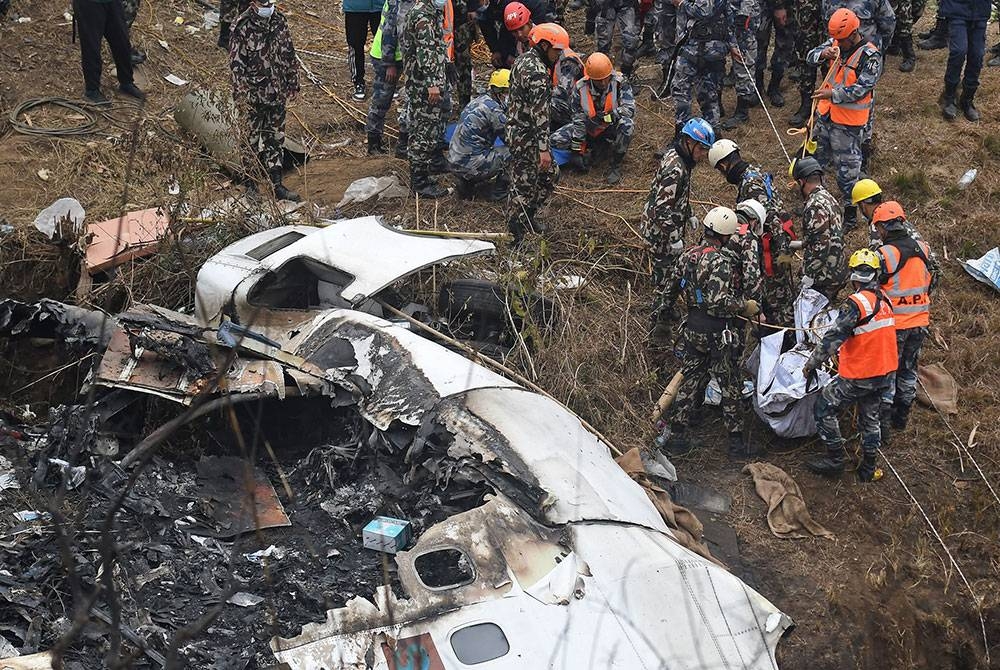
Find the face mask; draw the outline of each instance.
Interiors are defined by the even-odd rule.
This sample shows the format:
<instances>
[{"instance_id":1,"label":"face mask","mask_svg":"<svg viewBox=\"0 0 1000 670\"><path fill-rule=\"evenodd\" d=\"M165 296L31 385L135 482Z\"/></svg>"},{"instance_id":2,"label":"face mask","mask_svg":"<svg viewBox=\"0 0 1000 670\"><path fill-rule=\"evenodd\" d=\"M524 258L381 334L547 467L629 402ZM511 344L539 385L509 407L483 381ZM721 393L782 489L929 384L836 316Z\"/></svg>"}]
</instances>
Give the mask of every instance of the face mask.
<instances>
[{"instance_id":1,"label":"face mask","mask_svg":"<svg viewBox=\"0 0 1000 670\"><path fill-rule=\"evenodd\" d=\"M258 7L256 11L259 17L267 19L271 17L275 9L274 5L270 5L266 6Z\"/></svg>"}]
</instances>

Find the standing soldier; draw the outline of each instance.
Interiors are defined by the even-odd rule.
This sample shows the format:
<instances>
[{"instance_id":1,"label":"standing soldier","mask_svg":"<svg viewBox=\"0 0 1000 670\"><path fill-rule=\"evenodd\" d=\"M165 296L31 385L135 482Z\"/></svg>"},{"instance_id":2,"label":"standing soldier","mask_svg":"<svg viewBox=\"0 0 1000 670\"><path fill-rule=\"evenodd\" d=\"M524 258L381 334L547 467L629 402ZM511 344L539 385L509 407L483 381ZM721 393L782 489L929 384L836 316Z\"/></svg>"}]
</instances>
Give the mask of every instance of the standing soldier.
<instances>
[{"instance_id":1,"label":"standing soldier","mask_svg":"<svg viewBox=\"0 0 1000 670\"><path fill-rule=\"evenodd\" d=\"M757 199L747 199L738 203L735 211L739 224L737 231L730 239L728 245L737 255L740 261L738 284L744 299L756 301L766 313L764 306L765 296L763 254L763 239L767 214L763 205Z\"/></svg>"},{"instance_id":2,"label":"standing soldier","mask_svg":"<svg viewBox=\"0 0 1000 670\"><path fill-rule=\"evenodd\" d=\"M906 73L911 72L915 69L915 62L917 58L914 48L913 33L913 27L924 10L924 0L897 0L894 8L897 21L895 35L895 40L898 44L902 59L898 67L899 71Z\"/></svg>"},{"instance_id":3,"label":"standing soldier","mask_svg":"<svg viewBox=\"0 0 1000 670\"><path fill-rule=\"evenodd\" d=\"M448 59L441 13L448 0L417 0L412 9L408 12L403 25L403 31L407 38L403 44L403 57L411 134L407 148L410 167L411 189L414 193L431 198L441 197L449 192L429 175L443 135L443 97L447 89L446 72Z\"/></svg>"},{"instance_id":4,"label":"standing soldier","mask_svg":"<svg viewBox=\"0 0 1000 670\"><path fill-rule=\"evenodd\" d=\"M262 170L268 177L277 200L299 201L300 197L282 184L282 157L285 132L286 104L296 96L299 90L298 74L294 48L284 15L276 10L273 0L253 0L251 7L238 18L232 30L230 45L230 63L235 102L246 114L249 133L249 146L252 152L244 163L249 179L248 188L255 189Z\"/></svg>"},{"instance_id":5,"label":"standing soldier","mask_svg":"<svg viewBox=\"0 0 1000 670\"><path fill-rule=\"evenodd\" d=\"M620 34L621 50L620 67L623 74L630 78L633 73L641 38L641 25L639 17L639 9L637 0L591 0L590 4L596 12L595 25L595 41L596 51L611 55L614 30L617 25Z\"/></svg>"},{"instance_id":6,"label":"standing soldier","mask_svg":"<svg viewBox=\"0 0 1000 670\"><path fill-rule=\"evenodd\" d=\"M604 147L610 148L611 154L607 179L609 184L618 184L622 178L622 164L634 132L635 102L630 84L621 73L615 72L609 58L604 53L596 52L588 57L585 67L585 76L575 85L572 122L554 132L551 139L553 146L563 149L570 149L578 167L588 169L584 156L593 154L595 150Z\"/></svg>"},{"instance_id":7,"label":"standing soldier","mask_svg":"<svg viewBox=\"0 0 1000 670\"><path fill-rule=\"evenodd\" d=\"M120 92L141 101L145 99L145 94L134 84L132 63L130 57L131 47L120 1L74 0L73 8L74 20L79 35L81 54L81 64L85 86L84 98L93 104L102 105L110 104L109 98L105 97L100 88L102 71L101 46L103 40L107 40L115 63Z\"/></svg>"},{"instance_id":8,"label":"standing soldier","mask_svg":"<svg viewBox=\"0 0 1000 670\"><path fill-rule=\"evenodd\" d=\"M941 0L939 10L947 21L949 52L944 77L944 89L939 100L944 119L950 121L957 118L959 107L968 121L975 122L980 121L980 114L973 101L980 84L980 76L986 52L986 28L993 8L988 0ZM961 82L962 92L956 108L956 93Z\"/></svg>"},{"instance_id":9,"label":"standing soldier","mask_svg":"<svg viewBox=\"0 0 1000 670\"><path fill-rule=\"evenodd\" d=\"M511 157L508 147L496 141L503 138L507 123L507 96L509 89L510 70L502 69L493 72L489 81L489 92L474 99L462 111L449 145L448 158L449 167L458 180L458 196L463 199L475 198L477 189L493 180L492 190L482 194L489 200L498 201L507 197L508 186L504 174Z\"/></svg>"},{"instance_id":10,"label":"standing soldier","mask_svg":"<svg viewBox=\"0 0 1000 670\"><path fill-rule=\"evenodd\" d=\"M374 81L372 95L366 120L367 150L369 155L385 154L386 150L382 141L386 116L397 90L399 76L403 66L400 42L403 20L413 4L413 0L386 0L382 11L380 24L369 51L374 70ZM401 123L396 151L397 157L405 158L408 135L406 128Z\"/></svg>"},{"instance_id":11,"label":"standing soldier","mask_svg":"<svg viewBox=\"0 0 1000 670\"><path fill-rule=\"evenodd\" d=\"M874 88L882 73L882 57L875 45L864 41L859 30L860 20L851 10L842 8L835 11L829 22L830 39L810 52L808 61L817 65L821 59L834 63L835 69L832 75L812 96L818 100L815 130L817 145L816 158L824 168L834 170L844 205L844 226L850 230L857 224L856 209L851 203L851 189L860 177L862 162L862 145L871 116Z\"/></svg>"},{"instance_id":12,"label":"standing soldier","mask_svg":"<svg viewBox=\"0 0 1000 670\"><path fill-rule=\"evenodd\" d=\"M682 333L683 361L683 380L673 405L669 426L655 441L671 455L682 455L694 447L686 433L691 412L701 400L710 373L718 380L722 394L723 421L728 432L728 452L731 459L751 455L743 438L742 393L738 366L734 365L736 355L732 350L738 341L736 317L740 315L751 318L760 314L759 304L754 300L745 300L732 282L741 262L726 244L739 227L736 213L729 208L715 207L704 217L703 242L684 250L672 271L662 298L665 309L672 310L678 296L683 293L687 307L687 316Z\"/></svg>"},{"instance_id":13,"label":"standing soldier","mask_svg":"<svg viewBox=\"0 0 1000 670\"><path fill-rule=\"evenodd\" d=\"M719 126L720 118L719 96L727 54L737 57L738 51L731 24L728 18L727 0L675 0L677 16L678 48L671 94L675 104L675 124L679 129L692 115L691 109L692 93L696 93L702 117L715 128Z\"/></svg>"},{"instance_id":14,"label":"standing soldier","mask_svg":"<svg viewBox=\"0 0 1000 670\"><path fill-rule=\"evenodd\" d=\"M519 245L527 231L544 232L545 228L536 219L536 215L554 188L559 172L550 152L549 112L550 106L552 69L558 60L560 52L569 48L569 35L562 27L551 22L534 26L529 37L530 48L517 58L511 71L509 101L509 121L507 129L507 141L511 154L509 178L510 184L507 213L507 223L515 244Z\"/></svg>"},{"instance_id":15,"label":"standing soldier","mask_svg":"<svg viewBox=\"0 0 1000 670\"><path fill-rule=\"evenodd\" d=\"M699 223L692 213L689 201L690 177L695 164L705 159L715 139L715 134L710 124L702 118L692 118L686 122L670 147L666 149L652 184L641 220L641 229L650 247L652 270L652 280L656 297L652 316L654 323L652 339L662 339L669 334L669 324L663 320L662 305L659 298L666 286L666 282L683 248L684 225L688 223Z\"/></svg>"},{"instance_id":16,"label":"standing soldier","mask_svg":"<svg viewBox=\"0 0 1000 670\"><path fill-rule=\"evenodd\" d=\"M768 63L767 52L773 34L774 46L770 61L771 76L766 92L772 105L776 107L784 107L785 101L780 88L789 57L793 54L793 37L787 24L787 11L784 4L786 0L766 0L762 9L757 36L758 59L755 64L755 78L758 90L764 91L764 74Z\"/></svg>"},{"instance_id":17,"label":"standing soldier","mask_svg":"<svg viewBox=\"0 0 1000 670\"><path fill-rule=\"evenodd\" d=\"M870 219L883 243L877 250L881 262L879 282L892 304L895 319L898 368L891 383L882 397L881 413L883 446L888 443L889 424L893 429L905 429L916 393L919 354L929 326L931 294L939 279L940 271L936 258L926 243L908 233L907 228L913 229L907 222L903 208L896 201L889 201L876 206Z\"/></svg>"},{"instance_id":18,"label":"standing soldier","mask_svg":"<svg viewBox=\"0 0 1000 670\"><path fill-rule=\"evenodd\" d=\"M844 241L841 211L834 196L826 189L822 182L823 170L813 157L796 159L791 165L790 174L796 182L805 201L803 213L803 245L802 288L811 288L825 295L830 302L834 302L846 279Z\"/></svg>"},{"instance_id":19,"label":"standing soldier","mask_svg":"<svg viewBox=\"0 0 1000 670\"><path fill-rule=\"evenodd\" d=\"M219 27L219 34L217 43L218 47L223 49L228 52L230 44L231 26L237 19L250 5L250 0L220 0L219 7L220 20Z\"/></svg>"},{"instance_id":20,"label":"standing soldier","mask_svg":"<svg viewBox=\"0 0 1000 670\"><path fill-rule=\"evenodd\" d=\"M853 253L848 263L855 292L840 306L838 318L814 349L801 371L808 382L820 365L839 351L838 375L823 390L814 407L814 416L821 441L826 449L826 456L809 461L806 465L814 473L832 476L842 474L846 463L846 454L837 414L848 405L858 404L858 423L862 433L862 461L856 473L860 481L869 482L877 479L876 456L881 445L880 428L880 399L897 367L897 349L892 306L878 284L879 257L869 249L861 249Z\"/></svg>"},{"instance_id":21,"label":"standing soldier","mask_svg":"<svg viewBox=\"0 0 1000 670\"><path fill-rule=\"evenodd\" d=\"M773 183L772 175L763 171L761 167L749 163L741 157L739 146L730 139L721 139L714 143L709 153L709 163L721 173L728 182L737 186L736 203L753 200L761 204L765 212L761 237L765 292L764 312L769 323L785 326L793 325L794 318L793 307L794 298L791 279L792 257L789 246L795 238L791 222L784 213L783 202Z\"/></svg>"},{"instance_id":22,"label":"standing soldier","mask_svg":"<svg viewBox=\"0 0 1000 670\"><path fill-rule=\"evenodd\" d=\"M812 99L816 82L817 67L815 63L810 63L807 58L811 49L825 38L825 23L820 0L796 0L787 4L787 9L776 9L776 16L787 16L789 23L789 31L792 37L794 57L792 61L800 95L800 107L788 120L789 125L796 127L804 126L808 121L812 107Z\"/></svg>"},{"instance_id":23,"label":"standing soldier","mask_svg":"<svg viewBox=\"0 0 1000 670\"><path fill-rule=\"evenodd\" d=\"M757 104L754 79L758 53L757 32L760 24L761 6L760 0L729 0L735 40L738 46L738 52L732 55L732 65L737 102L734 114L723 122L721 127L727 130L732 129L749 120L749 109ZM762 57L766 57L766 46Z\"/></svg>"},{"instance_id":24,"label":"standing soldier","mask_svg":"<svg viewBox=\"0 0 1000 670\"><path fill-rule=\"evenodd\" d=\"M670 95L667 85L669 79L672 62L676 59L676 41L677 17L676 6L672 0L654 0L650 12L651 16L650 20L654 27L655 45L655 59L662 71L662 78L656 93L657 97L663 99Z\"/></svg>"},{"instance_id":25,"label":"standing soldier","mask_svg":"<svg viewBox=\"0 0 1000 670\"><path fill-rule=\"evenodd\" d=\"M456 76L456 99L460 110L465 108L471 100L472 92L472 73L473 68L471 52L471 47L476 38L476 25L478 0L455 0L454 7L454 64Z\"/></svg>"}]
</instances>

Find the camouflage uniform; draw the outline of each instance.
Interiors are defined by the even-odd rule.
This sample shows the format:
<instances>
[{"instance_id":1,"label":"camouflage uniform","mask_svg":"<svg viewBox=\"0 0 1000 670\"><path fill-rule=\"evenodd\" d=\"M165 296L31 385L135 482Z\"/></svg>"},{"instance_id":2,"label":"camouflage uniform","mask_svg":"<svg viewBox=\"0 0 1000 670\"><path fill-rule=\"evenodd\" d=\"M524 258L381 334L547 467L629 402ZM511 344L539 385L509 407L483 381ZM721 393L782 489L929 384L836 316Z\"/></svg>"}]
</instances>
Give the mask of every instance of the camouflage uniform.
<instances>
[{"instance_id":1,"label":"camouflage uniform","mask_svg":"<svg viewBox=\"0 0 1000 670\"><path fill-rule=\"evenodd\" d=\"M637 0L591 0L591 5L597 13L595 24L595 37L596 51L611 55L614 29L617 24L620 33L621 49L621 56L619 60L621 70L627 77L633 71L641 39L641 26Z\"/></svg>"},{"instance_id":2,"label":"camouflage uniform","mask_svg":"<svg viewBox=\"0 0 1000 670\"><path fill-rule=\"evenodd\" d=\"M449 146L448 155L449 166L454 174L471 181L484 181L492 178L503 172L510 160L510 150L504 145L496 146L495 142L498 137L502 137L507 123L506 106L489 94L484 94L472 100L462 112Z\"/></svg>"},{"instance_id":3,"label":"camouflage uniform","mask_svg":"<svg viewBox=\"0 0 1000 670\"><path fill-rule=\"evenodd\" d=\"M817 145L815 157L828 173L830 167L834 167L844 206L851 206L851 189L860 178L862 161L862 143L870 135L870 125L850 126L833 123L828 113L817 118L814 128ZM848 87L838 84L834 85L832 104L844 104L858 101L872 92L882 73L882 58L880 52L862 41L856 48L865 50L857 67L857 81ZM833 45L834 41L830 39L808 53L808 61L817 65L820 61L820 55L824 49ZM850 57L852 52L840 54L843 61Z\"/></svg>"},{"instance_id":4,"label":"camouflage uniform","mask_svg":"<svg viewBox=\"0 0 1000 670\"><path fill-rule=\"evenodd\" d=\"M660 65L665 67L673 55L676 43L677 12L672 0L654 0L652 9L650 11L651 16L650 21L654 26L655 34L656 62Z\"/></svg>"},{"instance_id":5,"label":"camouflage uniform","mask_svg":"<svg viewBox=\"0 0 1000 670\"><path fill-rule=\"evenodd\" d=\"M740 261L731 249L719 247L706 240L683 251L671 272L663 296L663 306L671 310L677 298L683 291L688 311L682 334L683 380L671 410L670 424L673 430L687 428L692 409L700 405L710 373L715 376L721 387L723 421L729 433L736 433L742 430L742 397L738 367L734 363L737 354L733 351L736 340L734 317L744 309L745 302L732 280L738 271Z\"/></svg>"},{"instance_id":6,"label":"camouflage uniform","mask_svg":"<svg viewBox=\"0 0 1000 670\"><path fill-rule=\"evenodd\" d=\"M219 6L220 22L232 24L250 5L250 0L220 0ZM137 5L139 0L135 0Z\"/></svg>"},{"instance_id":7,"label":"camouflage uniform","mask_svg":"<svg viewBox=\"0 0 1000 670\"><path fill-rule=\"evenodd\" d=\"M137 16L141 0L121 0L126 25L130 30Z\"/></svg>"},{"instance_id":8,"label":"camouflage uniform","mask_svg":"<svg viewBox=\"0 0 1000 670\"><path fill-rule=\"evenodd\" d=\"M549 110L551 94L551 71L538 47L533 47L517 58L511 70L508 106L507 144L510 148L511 158L509 173L510 186L507 210L508 225L516 241L520 241L526 231L533 228L533 219L554 188L559 172L555 161L545 173L539 169L539 154L549 150Z\"/></svg>"},{"instance_id":9,"label":"camouflage uniform","mask_svg":"<svg viewBox=\"0 0 1000 670\"><path fill-rule=\"evenodd\" d=\"M577 82L573 99L573 110L572 121L555 131L551 138L551 145L558 148L580 150L585 141L591 147L603 143L609 144L614 155L620 158L624 156L632 139L634 131L635 101L630 84L620 73L614 72L607 90L603 93L596 90L590 79L581 79ZM618 101L611 114L613 119L610 123L605 121L605 101L607 95L616 95ZM582 92L584 87L588 87L597 116L591 117L589 109L584 110Z\"/></svg>"},{"instance_id":10,"label":"camouflage uniform","mask_svg":"<svg viewBox=\"0 0 1000 670\"><path fill-rule=\"evenodd\" d=\"M759 86L763 88L764 74L768 64L767 53L773 34L774 46L770 60L770 67L773 81L780 82L783 77L789 61L794 56L794 36L789 29L789 25L778 26L773 17L774 10L785 9L784 3L779 1L767 2L763 5L756 37L758 53L758 57L755 63L755 77Z\"/></svg>"},{"instance_id":11,"label":"camouflage uniform","mask_svg":"<svg viewBox=\"0 0 1000 670\"><path fill-rule=\"evenodd\" d=\"M827 23L824 19L820 0L798 0L788 3L788 21L787 26L793 42L793 57L790 63L793 67L793 78L797 80L800 93L807 99L812 95L816 87L817 64L806 59L813 46L827 39Z\"/></svg>"},{"instance_id":12,"label":"camouflage uniform","mask_svg":"<svg viewBox=\"0 0 1000 670\"><path fill-rule=\"evenodd\" d=\"M576 83L584 76L583 69L583 62L579 55L571 50L564 50L561 55L555 67L555 81L552 91L550 106L550 124L552 129L557 129L571 122L576 91Z\"/></svg>"},{"instance_id":13,"label":"camouflage uniform","mask_svg":"<svg viewBox=\"0 0 1000 670\"><path fill-rule=\"evenodd\" d=\"M824 186L820 185L810 193L806 201L803 213L803 275L812 279L812 288L823 294L832 302L847 280L847 273L842 220L842 211L835 198Z\"/></svg>"},{"instance_id":14,"label":"camouflage uniform","mask_svg":"<svg viewBox=\"0 0 1000 670\"><path fill-rule=\"evenodd\" d=\"M441 145L445 121L442 104L447 95L446 69L448 61L441 13L430 0L418 0L404 18L403 33L408 37L401 45L406 78L405 87L407 93L410 134L408 146L408 159L414 175L428 175L435 152ZM432 104L428 102L428 88L436 86L441 91L442 103Z\"/></svg>"},{"instance_id":15,"label":"camouflage uniform","mask_svg":"<svg viewBox=\"0 0 1000 670\"><path fill-rule=\"evenodd\" d=\"M692 92L696 91L702 117L714 127L718 127L720 117L719 94L727 56L736 43L729 18L726 0L686 0L677 9L677 20L678 40L684 40L678 51L671 93L675 104L675 123L680 126L692 117L691 106Z\"/></svg>"},{"instance_id":16,"label":"camouflage uniform","mask_svg":"<svg viewBox=\"0 0 1000 670\"><path fill-rule=\"evenodd\" d=\"M471 99L473 87L472 82L473 66L471 52L471 47L477 36L475 19L469 19L469 12L475 12L477 3L455 0L454 5L454 49L455 91L458 109L463 109L467 106Z\"/></svg>"},{"instance_id":17,"label":"camouflage uniform","mask_svg":"<svg viewBox=\"0 0 1000 670\"><path fill-rule=\"evenodd\" d=\"M665 152L653 181L641 220L641 229L650 247L653 285L659 295L665 288L667 279L677 262L677 258L683 249L684 227L692 216L689 200L690 178L694 163L692 159L681 155L682 148L676 143Z\"/></svg>"},{"instance_id":18,"label":"camouflage uniform","mask_svg":"<svg viewBox=\"0 0 1000 670\"><path fill-rule=\"evenodd\" d=\"M732 65L735 91L739 97L756 100L753 78L758 57L757 33L761 19L761 5L760 0L730 0L730 13L733 23L733 32L740 51L744 59L744 63L737 63L734 58Z\"/></svg>"},{"instance_id":19,"label":"camouflage uniform","mask_svg":"<svg viewBox=\"0 0 1000 670\"><path fill-rule=\"evenodd\" d=\"M402 70L402 61L400 40L402 23L413 4L413 0L387 0L383 8L380 25L370 51L374 72L373 89L366 121L366 133L382 136L384 130L385 120L397 89L399 81L398 77ZM396 67L397 79L391 82L386 78L390 67ZM405 115L401 115L400 133L406 132Z\"/></svg>"},{"instance_id":20,"label":"camouflage uniform","mask_svg":"<svg viewBox=\"0 0 1000 670\"><path fill-rule=\"evenodd\" d=\"M898 41L912 41L913 35L912 31L913 26L922 15L926 4L925 0L896 0L893 10L894 10L896 19L896 29L894 35Z\"/></svg>"},{"instance_id":21,"label":"camouflage uniform","mask_svg":"<svg viewBox=\"0 0 1000 670\"><path fill-rule=\"evenodd\" d=\"M826 22L838 8L847 8L854 12L860 21L860 32L864 41L869 41L873 43L881 50L887 49L896 28L897 18L893 8L888 0L824 0L824 17Z\"/></svg>"},{"instance_id":22,"label":"camouflage uniform","mask_svg":"<svg viewBox=\"0 0 1000 670\"><path fill-rule=\"evenodd\" d=\"M294 49L285 16L276 9L270 18L261 18L250 8L239 16L232 29L229 54L235 102L246 114L250 133L248 144L256 156L248 156L245 165L249 173L253 172L254 163L258 164L271 176L281 169L287 99L299 92L298 71Z\"/></svg>"},{"instance_id":23,"label":"camouflage uniform","mask_svg":"<svg viewBox=\"0 0 1000 670\"><path fill-rule=\"evenodd\" d=\"M727 248L734 252L739 260L739 265L734 275L733 286L738 287L740 296L746 300L754 299L759 303L763 303L764 285L764 276L762 264L763 248L761 238L753 228L753 224L746 222L743 213L738 213L741 225L736 234L732 235L727 244Z\"/></svg>"}]
</instances>

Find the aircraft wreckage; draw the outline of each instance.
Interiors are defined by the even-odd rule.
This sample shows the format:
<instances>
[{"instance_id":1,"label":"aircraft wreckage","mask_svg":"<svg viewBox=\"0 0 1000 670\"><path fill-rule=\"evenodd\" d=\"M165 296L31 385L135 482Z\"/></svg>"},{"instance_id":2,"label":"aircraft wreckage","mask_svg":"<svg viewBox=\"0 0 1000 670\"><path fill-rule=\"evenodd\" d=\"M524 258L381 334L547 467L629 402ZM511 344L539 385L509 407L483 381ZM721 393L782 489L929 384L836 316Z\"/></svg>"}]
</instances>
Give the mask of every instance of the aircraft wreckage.
<instances>
[{"instance_id":1,"label":"aircraft wreckage","mask_svg":"<svg viewBox=\"0 0 1000 670\"><path fill-rule=\"evenodd\" d=\"M682 545L646 491L613 460L608 446L565 407L420 334L408 320L391 320L389 292L420 270L494 252L490 242L420 236L390 228L372 216L317 227L287 226L251 235L212 257L199 272L194 317L146 304L112 318L52 301L29 305L8 301L0 304L0 331L7 335L39 333L104 348L92 382L102 387L158 396L187 405L211 395L327 398L332 407L353 406L372 427L372 442L401 454L406 482L430 488L449 482L472 482L486 490L482 504L444 519L420 533L410 548L394 555L401 592L379 585L372 600L355 597L292 637L273 637L270 645L276 660L295 670L343 669L460 668L776 668L775 646L793 622L766 599L721 566ZM435 310L396 301L399 310L444 329L456 312L446 304ZM486 337L452 324L451 333L478 343ZM482 289L486 282L460 285ZM121 464L136 460L130 451Z\"/></svg>"}]
</instances>

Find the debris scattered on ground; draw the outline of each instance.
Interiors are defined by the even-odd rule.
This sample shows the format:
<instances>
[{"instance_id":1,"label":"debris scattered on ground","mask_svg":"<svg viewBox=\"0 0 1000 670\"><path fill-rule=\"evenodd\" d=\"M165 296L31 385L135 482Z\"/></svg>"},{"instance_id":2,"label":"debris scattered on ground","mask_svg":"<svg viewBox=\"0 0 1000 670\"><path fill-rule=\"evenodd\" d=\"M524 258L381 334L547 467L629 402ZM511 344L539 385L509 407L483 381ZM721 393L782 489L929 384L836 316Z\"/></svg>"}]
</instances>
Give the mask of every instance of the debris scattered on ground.
<instances>
[{"instance_id":1,"label":"debris scattered on ground","mask_svg":"<svg viewBox=\"0 0 1000 670\"><path fill-rule=\"evenodd\" d=\"M408 190L402 184L396 174L380 177L365 177L354 181L346 189L342 199L337 203L336 208L340 209L350 204L363 202L375 197L379 199L404 198L408 196Z\"/></svg>"},{"instance_id":2,"label":"debris scattered on ground","mask_svg":"<svg viewBox=\"0 0 1000 670\"><path fill-rule=\"evenodd\" d=\"M965 270L977 280L986 284L999 291L1000 291L1000 248L995 247L978 259L966 260L960 261Z\"/></svg>"},{"instance_id":3,"label":"debris scattered on ground","mask_svg":"<svg viewBox=\"0 0 1000 670\"><path fill-rule=\"evenodd\" d=\"M809 512L797 482L786 472L777 466L767 462L754 462L744 467L743 471L752 476L757 494L768 504L767 523L772 533L777 537L785 539L803 538L812 536L828 538L832 538L833 534L813 519Z\"/></svg>"},{"instance_id":4,"label":"debris scattered on ground","mask_svg":"<svg viewBox=\"0 0 1000 670\"><path fill-rule=\"evenodd\" d=\"M40 212L35 219L33 224L35 228L47 236L50 240L55 239L75 240L82 231L82 225L86 215L84 208L76 199L67 197L58 199Z\"/></svg>"},{"instance_id":5,"label":"debris scattered on ground","mask_svg":"<svg viewBox=\"0 0 1000 670\"><path fill-rule=\"evenodd\" d=\"M93 275L135 259L155 254L161 241L169 229L170 221L163 208L153 208L129 212L120 217L87 225L86 263L88 271Z\"/></svg>"},{"instance_id":6,"label":"debris scattered on ground","mask_svg":"<svg viewBox=\"0 0 1000 670\"><path fill-rule=\"evenodd\" d=\"M954 378L941 362L918 366L918 373L917 400L926 406L937 409L946 414L958 414L958 384Z\"/></svg>"}]
</instances>

